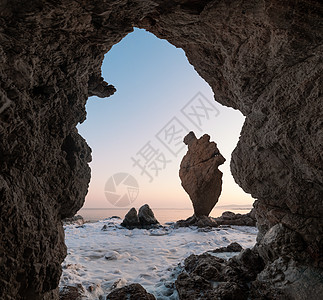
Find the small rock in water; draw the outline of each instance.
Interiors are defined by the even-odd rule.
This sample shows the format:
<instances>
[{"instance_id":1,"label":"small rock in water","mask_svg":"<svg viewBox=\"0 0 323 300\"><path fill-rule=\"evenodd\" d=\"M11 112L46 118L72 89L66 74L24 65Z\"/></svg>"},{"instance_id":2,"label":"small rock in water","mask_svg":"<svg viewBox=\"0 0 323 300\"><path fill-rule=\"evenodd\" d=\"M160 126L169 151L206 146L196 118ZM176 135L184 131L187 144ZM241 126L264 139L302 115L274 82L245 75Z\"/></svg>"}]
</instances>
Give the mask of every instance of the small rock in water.
<instances>
[{"instance_id":1,"label":"small rock in water","mask_svg":"<svg viewBox=\"0 0 323 300\"><path fill-rule=\"evenodd\" d=\"M70 218L67 218L63 219L63 223L64 225L68 225L75 224L81 226L84 224L84 218L80 215L76 215Z\"/></svg>"},{"instance_id":2,"label":"small rock in water","mask_svg":"<svg viewBox=\"0 0 323 300\"><path fill-rule=\"evenodd\" d=\"M62 300L82 300L83 298L84 289L82 285L80 284L75 285L77 286L65 286L60 290L59 295L59 299Z\"/></svg>"},{"instance_id":3,"label":"small rock in water","mask_svg":"<svg viewBox=\"0 0 323 300\"><path fill-rule=\"evenodd\" d=\"M155 300L156 298L151 294L146 291L140 284L136 283L135 284L131 284L121 288L119 288L115 290L108 295L107 294L106 300L119 300L123 299L132 300Z\"/></svg>"},{"instance_id":4,"label":"small rock in water","mask_svg":"<svg viewBox=\"0 0 323 300\"><path fill-rule=\"evenodd\" d=\"M212 251L214 253L232 252L239 252L243 249L241 245L236 242L234 242L230 244L226 247L224 247L218 248Z\"/></svg>"},{"instance_id":5,"label":"small rock in water","mask_svg":"<svg viewBox=\"0 0 323 300\"><path fill-rule=\"evenodd\" d=\"M120 254L116 251L112 251L110 252L105 255L105 259L110 260L117 260L120 256Z\"/></svg>"},{"instance_id":6,"label":"small rock in water","mask_svg":"<svg viewBox=\"0 0 323 300\"><path fill-rule=\"evenodd\" d=\"M214 218L206 216L202 216L198 217L194 215L185 220L180 220L175 223L175 227L183 227L196 226L200 228L208 228L217 227L218 225Z\"/></svg>"}]
</instances>

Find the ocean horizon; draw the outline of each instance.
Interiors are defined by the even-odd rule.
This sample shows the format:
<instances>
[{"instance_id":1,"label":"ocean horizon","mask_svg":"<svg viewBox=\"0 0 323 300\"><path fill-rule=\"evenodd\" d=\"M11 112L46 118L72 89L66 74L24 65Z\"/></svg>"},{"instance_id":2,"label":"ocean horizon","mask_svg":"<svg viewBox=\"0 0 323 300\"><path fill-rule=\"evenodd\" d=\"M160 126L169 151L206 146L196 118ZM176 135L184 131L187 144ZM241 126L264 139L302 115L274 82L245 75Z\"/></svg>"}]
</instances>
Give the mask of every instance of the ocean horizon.
<instances>
[{"instance_id":1,"label":"ocean horizon","mask_svg":"<svg viewBox=\"0 0 323 300\"><path fill-rule=\"evenodd\" d=\"M119 217L123 219L126 214L130 209L130 207L122 208L96 208L86 207L88 208L83 208L78 211L77 214L82 216L85 219L83 220L92 222L101 220L115 216ZM186 219L193 215L193 208L155 208L151 207L157 220L162 224L169 222L174 222L182 219ZM244 214L249 212L252 208L252 206L242 205L229 205L225 206L218 206L213 209L210 214L211 217L217 217L221 216L224 211L231 211L235 213L239 213ZM139 210L139 207L135 209Z\"/></svg>"}]
</instances>

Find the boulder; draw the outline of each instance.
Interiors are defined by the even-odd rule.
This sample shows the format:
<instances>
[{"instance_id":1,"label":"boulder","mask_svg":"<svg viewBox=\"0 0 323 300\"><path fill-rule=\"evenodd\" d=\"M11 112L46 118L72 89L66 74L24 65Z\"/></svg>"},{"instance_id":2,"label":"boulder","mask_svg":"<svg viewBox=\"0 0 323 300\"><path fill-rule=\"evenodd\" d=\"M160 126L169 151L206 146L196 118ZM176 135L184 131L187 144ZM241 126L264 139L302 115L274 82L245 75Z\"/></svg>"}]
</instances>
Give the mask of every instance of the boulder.
<instances>
[{"instance_id":1,"label":"boulder","mask_svg":"<svg viewBox=\"0 0 323 300\"><path fill-rule=\"evenodd\" d=\"M220 225L229 225L248 226L256 226L256 220L253 208L249 213L245 214L236 214L232 212L228 211L223 212L223 213L220 217L216 218L215 217L216 222Z\"/></svg>"},{"instance_id":2,"label":"boulder","mask_svg":"<svg viewBox=\"0 0 323 300\"><path fill-rule=\"evenodd\" d=\"M193 205L194 211L194 215L198 217L203 216L208 216L211 211L217 202L222 190L222 172L218 170L218 166L224 163L225 159L219 151L215 142L210 142L210 136L206 134L199 139L196 138L194 132L190 132L184 139L184 143L189 146L186 154L183 158L180 166L179 175L184 189L189 195Z\"/></svg>"},{"instance_id":3,"label":"boulder","mask_svg":"<svg viewBox=\"0 0 323 300\"><path fill-rule=\"evenodd\" d=\"M236 242L234 242L225 247L221 247L216 249L211 252L215 253L232 252L241 252L241 250L243 250L242 246L238 243Z\"/></svg>"},{"instance_id":4,"label":"boulder","mask_svg":"<svg viewBox=\"0 0 323 300\"><path fill-rule=\"evenodd\" d=\"M198 217L195 215L194 215L184 220L180 220L176 222L174 226L177 227L183 227L196 226L200 228L211 227L217 227L218 225L214 218L206 216L202 216Z\"/></svg>"},{"instance_id":5,"label":"boulder","mask_svg":"<svg viewBox=\"0 0 323 300\"><path fill-rule=\"evenodd\" d=\"M125 300L123 299L132 300L155 300L156 298L151 294L146 291L140 284L136 283L135 284L131 284L117 289L113 291L108 295L107 294L106 300Z\"/></svg>"},{"instance_id":6,"label":"boulder","mask_svg":"<svg viewBox=\"0 0 323 300\"><path fill-rule=\"evenodd\" d=\"M144 229L155 228L159 223L155 217L153 212L149 206L150 205L146 204L141 207L140 207L138 215L135 208L131 208L127 214L126 214L121 226L125 227L129 229L139 228L140 229Z\"/></svg>"},{"instance_id":7,"label":"boulder","mask_svg":"<svg viewBox=\"0 0 323 300\"><path fill-rule=\"evenodd\" d=\"M138 216L140 224L144 226L145 225L152 225L159 224L159 223L155 217L153 212L149 206L150 205L146 204L139 208Z\"/></svg>"},{"instance_id":8,"label":"boulder","mask_svg":"<svg viewBox=\"0 0 323 300\"><path fill-rule=\"evenodd\" d=\"M132 208L131 208L125 216L125 217L122 223L121 222L121 226L129 228L134 228L140 226L139 218L138 217L137 211L134 207Z\"/></svg>"},{"instance_id":9,"label":"boulder","mask_svg":"<svg viewBox=\"0 0 323 300\"><path fill-rule=\"evenodd\" d=\"M64 286L60 289L59 294L59 300L82 300L85 292L84 287L80 284L75 285L77 286Z\"/></svg>"},{"instance_id":10,"label":"boulder","mask_svg":"<svg viewBox=\"0 0 323 300\"><path fill-rule=\"evenodd\" d=\"M175 283L180 299L224 299L247 300L250 292L250 287L249 283L256 279L257 274L264 268L264 264L257 252L249 249L245 249L237 256L232 258L227 261L225 259L219 258L208 253L204 253L200 255L190 255L184 262L184 271L178 277Z\"/></svg>"}]
</instances>

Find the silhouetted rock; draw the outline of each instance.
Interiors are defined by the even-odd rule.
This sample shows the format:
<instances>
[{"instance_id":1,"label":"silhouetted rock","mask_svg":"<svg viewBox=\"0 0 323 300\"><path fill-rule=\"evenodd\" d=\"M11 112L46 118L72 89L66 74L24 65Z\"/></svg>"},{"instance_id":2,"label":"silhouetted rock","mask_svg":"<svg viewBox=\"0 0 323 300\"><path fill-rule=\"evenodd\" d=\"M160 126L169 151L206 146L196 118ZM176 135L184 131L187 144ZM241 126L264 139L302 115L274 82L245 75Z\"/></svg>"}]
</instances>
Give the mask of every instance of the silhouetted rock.
<instances>
[{"instance_id":1,"label":"silhouetted rock","mask_svg":"<svg viewBox=\"0 0 323 300\"><path fill-rule=\"evenodd\" d=\"M147 203L141 207L140 208L138 214L140 224L144 226L145 225L152 225L159 224L159 223L155 217L153 212Z\"/></svg>"},{"instance_id":2,"label":"silhouetted rock","mask_svg":"<svg viewBox=\"0 0 323 300\"><path fill-rule=\"evenodd\" d=\"M144 229L155 228L159 223L155 217L153 212L150 208L148 204L146 204L139 208L139 214L137 214L137 212L135 208L131 208L127 214L126 214L121 226L131 229L135 228Z\"/></svg>"},{"instance_id":3,"label":"silhouetted rock","mask_svg":"<svg viewBox=\"0 0 323 300\"><path fill-rule=\"evenodd\" d=\"M121 224L121 226L129 228L135 228L140 226L140 222L138 216L137 211L134 207L132 208L131 208L125 216L123 221Z\"/></svg>"},{"instance_id":4,"label":"silhouetted rock","mask_svg":"<svg viewBox=\"0 0 323 300\"><path fill-rule=\"evenodd\" d=\"M256 220L253 208L249 213L245 214L236 214L232 212L228 211L222 212L222 216L215 218L216 222L220 225L230 225L249 226L256 226Z\"/></svg>"},{"instance_id":5,"label":"silhouetted rock","mask_svg":"<svg viewBox=\"0 0 323 300\"><path fill-rule=\"evenodd\" d=\"M200 228L211 227L217 227L218 225L214 218L206 216L202 216L198 217L195 215L193 215L185 220L181 220L177 221L174 225L176 227L183 227L196 226Z\"/></svg>"},{"instance_id":6,"label":"silhouetted rock","mask_svg":"<svg viewBox=\"0 0 323 300\"><path fill-rule=\"evenodd\" d=\"M108 295L107 294L106 300L126 300L124 299L131 300L155 300L156 298L151 294L146 291L140 284L136 283L135 284L131 284L121 288L119 288L113 291Z\"/></svg>"},{"instance_id":7,"label":"silhouetted rock","mask_svg":"<svg viewBox=\"0 0 323 300\"><path fill-rule=\"evenodd\" d=\"M179 175L184 189L189 195L193 205L194 211L194 215L198 217L204 216L208 216L211 211L217 202L222 190L222 172L218 170L218 166L225 162L225 158L220 153L215 142L210 142L210 136L206 134L199 139L197 139L194 133L190 132L184 139L184 143L188 145L188 150L186 154L183 158L180 167Z\"/></svg>"}]
</instances>

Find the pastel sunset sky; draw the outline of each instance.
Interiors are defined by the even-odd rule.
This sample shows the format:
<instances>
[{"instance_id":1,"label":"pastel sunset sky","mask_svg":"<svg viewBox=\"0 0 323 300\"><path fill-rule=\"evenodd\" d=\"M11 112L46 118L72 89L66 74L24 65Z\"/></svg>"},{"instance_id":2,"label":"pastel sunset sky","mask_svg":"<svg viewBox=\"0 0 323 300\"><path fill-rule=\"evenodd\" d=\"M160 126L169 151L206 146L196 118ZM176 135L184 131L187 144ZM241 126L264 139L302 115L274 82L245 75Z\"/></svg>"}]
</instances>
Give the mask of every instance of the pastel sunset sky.
<instances>
[{"instance_id":1,"label":"pastel sunset sky","mask_svg":"<svg viewBox=\"0 0 323 300\"><path fill-rule=\"evenodd\" d=\"M90 165L93 174L84 208L111 208L115 207L105 195L106 183L114 174L127 173L134 177L140 189L137 198L125 207L138 207L145 203L154 208L191 208L191 203L188 196L181 186L178 173L181 160L186 152L186 146L181 142L186 133L193 130L198 138L205 133L211 135L211 140L216 142L221 153L227 160L220 168L223 173L223 187L218 205L251 205L254 200L235 183L230 171L230 161L231 153L236 146L244 119L240 112L223 106L214 101L214 96L210 87L197 73L189 63L182 49L177 49L165 40L161 40L144 30L136 29L107 53L102 68L103 77L109 84L113 84L118 91L112 96L105 99L90 97L87 104L87 120L78 126L79 132L87 141L92 150L93 160Z\"/></svg>"}]
</instances>

